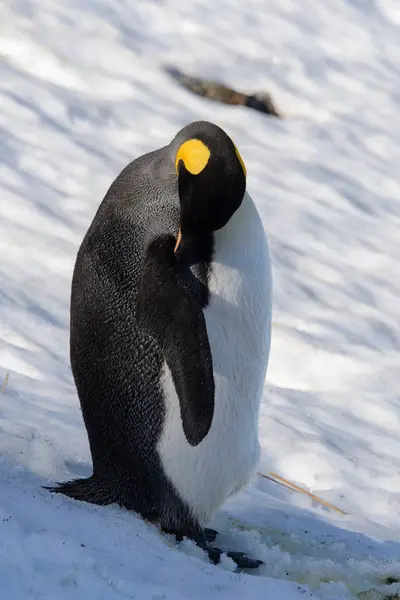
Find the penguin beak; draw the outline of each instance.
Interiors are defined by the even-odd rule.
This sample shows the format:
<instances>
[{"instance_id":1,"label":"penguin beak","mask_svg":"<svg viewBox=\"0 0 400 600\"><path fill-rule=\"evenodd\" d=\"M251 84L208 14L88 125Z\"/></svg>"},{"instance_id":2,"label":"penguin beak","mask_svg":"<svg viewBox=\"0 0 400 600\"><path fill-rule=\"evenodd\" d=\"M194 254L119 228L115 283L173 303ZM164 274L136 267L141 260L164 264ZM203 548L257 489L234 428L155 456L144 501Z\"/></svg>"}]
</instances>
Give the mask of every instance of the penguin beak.
<instances>
[{"instance_id":1,"label":"penguin beak","mask_svg":"<svg viewBox=\"0 0 400 600\"><path fill-rule=\"evenodd\" d=\"M180 246L182 236L181 233L181 229L179 228L178 234L174 250L175 255L178 249L179 249L179 244Z\"/></svg>"},{"instance_id":2,"label":"penguin beak","mask_svg":"<svg viewBox=\"0 0 400 600\"><path fill-rule=\"evenodd\" d=\"M190 250L192 241L190 236L182 235L181 229L180 227L178 234L174 250L174 256L177 261L181 260L182 256L187 254Z\"/></svg>"},{"instance_id":3,"label":"penguin beak","mask_svg":"<svg viewBox=\"0 0 400 600\"><path fill-rule=\"evenodd\" d=\"M182 233L181 229L180 227L178 234L174 250L174 254L176 261L180 261L185 255L186 259L184 260L191 260L195 254L195 239L190 234Z\"/></svg>"}]
</instances>

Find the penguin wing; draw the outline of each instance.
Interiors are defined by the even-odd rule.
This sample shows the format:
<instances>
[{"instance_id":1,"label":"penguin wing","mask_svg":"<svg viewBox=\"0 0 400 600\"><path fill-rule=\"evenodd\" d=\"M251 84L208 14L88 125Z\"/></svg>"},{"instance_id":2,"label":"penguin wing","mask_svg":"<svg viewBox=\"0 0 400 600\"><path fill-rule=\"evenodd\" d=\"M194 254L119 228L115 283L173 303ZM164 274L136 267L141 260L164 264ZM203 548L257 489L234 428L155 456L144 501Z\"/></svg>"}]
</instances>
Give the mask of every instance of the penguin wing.
<instances>
[{"instance_id":1,"label":"penguin wing","mask_svg":"<svg viewBox=\"0 0 400 600\"><path fill-rule=\"evenodd\" d=\"M179 284L174 268L175 257L174 253L175 237L168 235L153 241L148 249L141 277L136 306L136 314L139 327L156 340L162 350L171 373L180 404L180 410L184 433L191 446L197 446L207 434L211 426L214 410L215 388L211 352L203 312L197 301Z\"/></svg>"}]
</instances>

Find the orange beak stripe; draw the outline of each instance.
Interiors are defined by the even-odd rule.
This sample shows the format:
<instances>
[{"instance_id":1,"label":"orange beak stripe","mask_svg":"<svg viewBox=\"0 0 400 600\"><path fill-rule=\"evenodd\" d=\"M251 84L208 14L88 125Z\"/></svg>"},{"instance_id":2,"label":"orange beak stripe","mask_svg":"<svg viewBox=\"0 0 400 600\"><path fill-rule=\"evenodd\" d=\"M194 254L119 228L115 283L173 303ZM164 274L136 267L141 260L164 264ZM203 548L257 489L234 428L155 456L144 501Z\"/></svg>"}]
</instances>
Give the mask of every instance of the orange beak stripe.
<instances>
[{"instance_id":1,"label":"orange beak stripe","mask_svg":"<svg viewBox=\"0 0 400 600\"><path fill-rule=\"evenodd\" d=\"M175 254L177 250L181 241L181 230L179 229L177 238L176 243L174 250L174 252Z\"/></svg>"}]
</instances>

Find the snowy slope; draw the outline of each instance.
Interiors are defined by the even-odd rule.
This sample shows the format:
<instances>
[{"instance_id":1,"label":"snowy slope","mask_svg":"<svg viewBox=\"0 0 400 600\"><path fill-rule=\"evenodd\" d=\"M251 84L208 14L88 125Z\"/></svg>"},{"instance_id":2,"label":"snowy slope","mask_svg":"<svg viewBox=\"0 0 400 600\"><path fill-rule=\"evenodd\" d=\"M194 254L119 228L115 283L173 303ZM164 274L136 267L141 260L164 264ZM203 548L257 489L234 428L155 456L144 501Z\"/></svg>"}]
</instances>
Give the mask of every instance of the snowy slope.
<instances>
[{"instance_id":1,"label":"snowy slope","mask_svg":"<svg viewBox=\"0 0 400 600\"><path fill-rule=\"evenodd\" d=\"M238 1L122 0L3 0L0 6L0 70L1 167L0 186L0 381L10 374L0 402L0 598L113 599L157 600L266 598L288 600L302 598L378 600L396 598L400 577L400 478L399 319L400 271L397 239L400 221L399 132L400 49L399 44L400 8L397 0L314 0ZM267 563L255 573L234 573L230 560L216 568L189 542L178 547L140 519L115 507L100 508L49 495L41 485L91 472L90 455L68 362L68 316L71 273L79 243L110 183L131 158L167 143L184 123L203 118L217 122L233 136L249 170L248 188L258 206L270 240L275 283L273 344L260 425L263 472L273 470L347 510L348 516L338 515L259 477L215 516L214 524L222 533L221 544L249 552ZM241 107L226 107L191 95L174 83L162 69L167 64L250 91L269 90L290 119L278 122Z\"/></svg>"}]
</instances>

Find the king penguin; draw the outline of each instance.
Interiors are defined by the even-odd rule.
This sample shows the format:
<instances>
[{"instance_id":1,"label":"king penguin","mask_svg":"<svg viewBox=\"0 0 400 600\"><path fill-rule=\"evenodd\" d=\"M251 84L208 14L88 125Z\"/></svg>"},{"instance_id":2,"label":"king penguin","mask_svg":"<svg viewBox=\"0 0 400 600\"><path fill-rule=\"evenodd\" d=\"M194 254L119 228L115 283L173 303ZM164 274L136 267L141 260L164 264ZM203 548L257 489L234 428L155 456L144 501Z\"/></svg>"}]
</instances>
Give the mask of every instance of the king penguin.
<instances>
[{"instance_id":1,"label":"king penguin","mask_svg":"<svg viewBox=\"0 0 400 600\"><path fill-rule=\"evenodd\" d=\"M260 452L258 433L259 409L270 351L272 282L268 243L258 211L246 189L246 167L233 141L218 125L199 120L183 128L167 146L144 155L131 162L114 181L100 205L78 251L73 274L70 311L70 362L88 436L93 465L93 476L64 483L50 489L76 499L102 505L116 503L143 516L180 540L187 536L207 552L213 563L218 563L223 550L211 545L218 533L205 527L216 509L248 483L258 463ZM238 552L227 552L239 567L256 568L261 562Z\"/></svg>"}]
</instances>

